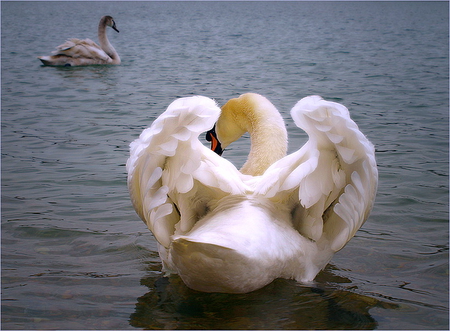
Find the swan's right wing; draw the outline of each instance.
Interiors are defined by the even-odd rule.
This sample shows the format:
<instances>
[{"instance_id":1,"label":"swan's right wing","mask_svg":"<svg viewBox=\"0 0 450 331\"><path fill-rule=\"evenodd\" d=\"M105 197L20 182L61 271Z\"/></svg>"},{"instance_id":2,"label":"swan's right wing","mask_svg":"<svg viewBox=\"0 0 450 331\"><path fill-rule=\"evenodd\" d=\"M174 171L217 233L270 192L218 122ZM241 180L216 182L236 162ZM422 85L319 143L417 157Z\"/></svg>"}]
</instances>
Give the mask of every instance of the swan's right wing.
<instances>
[{"instance_id":1,"label":"swan's right wing","mask_svg":"<svg viewBox=\"0 0 450 331\"><path fill-rule=\"evenodd\" d=\"M69 57L78 58L83 58L100 59L107 62L110 58L103 49L92 40L87 38L83 40L75 38L71 38L64 43L58 46L52 54L59 55L64 55Z\"/></svg>"},{"instance_id":2,"label":"swan's right wing","mask_svg":"<svg viewBox=\"0 0 450 331\"><path fill-rule=\"evenodd\" d=\"M256 192L280 203L287 205L291 210L293 226L303 235L317 242L321 241L333 251L339 250L351 239L367 218L374 201L377 187L378 177L374 147L360 131L357 125L350 117L347 108L337 103L326 101L317 96L311 96L300 100L292 110L291 114L297 126L305 130L309 136L308 142L298 151L278 161L267 170L259 184Z\"/></svg>"},{"instance_id":3,"label":"swan's right wing","mask_svg":"<svg viewBox=\"0 0 450 331\"><path fill-rule=\"evenodd\" d=\"M196 222L212 207L211 203L231 194L243 194L246 188L236 167L203 145L198 138L199 134L212 128L220 114L220 109L213 100L205 97L197 96L186 98L177 99L153 123L150 128L144 130L138 139L131 143L130 157L127 164L129 192L135 209L138 214L152 232L159 243L167 249L170 245L172 234L184 234L192 229Z\"/></svg>"}]
</instances>

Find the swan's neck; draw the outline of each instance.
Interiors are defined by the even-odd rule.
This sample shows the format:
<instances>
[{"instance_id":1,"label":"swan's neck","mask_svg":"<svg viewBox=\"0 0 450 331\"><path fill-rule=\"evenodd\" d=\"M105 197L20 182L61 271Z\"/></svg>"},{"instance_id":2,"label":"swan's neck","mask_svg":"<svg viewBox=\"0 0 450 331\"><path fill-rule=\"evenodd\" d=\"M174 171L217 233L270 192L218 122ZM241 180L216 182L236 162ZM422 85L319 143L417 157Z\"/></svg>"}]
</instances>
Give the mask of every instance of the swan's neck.
<instances>
[{"instance_id":1,"label":"swan's neck","mask_svg":"<svg viewBox=\"0 0 450 331\"><path fill-rule=\"evenodd\" d=\"M247 161L240 170L243 174L255 176L260 176L266 171L268 167L286 155L287 147L287 133L283 118L273 104L263 96L255 93L246 93L237 98L229 100L222 108L220 117L216 124L216 129L217 137L224 149L230 144L238 139L246 132L250 133L251 146Z\"/></svg>"},{"instance_id":2,"label":"swan's neck","mask_svg":"<svg viewBox=\"0 0 450 331\"><path fill-rule=\"evenodd\" d=\"M267 169L272 164L286 155L287 147L287 133L283 119L278 111L272 103L264 97L255 93L246 93L237 98L231 99L223 106L221 114L216 126L217 137L224 149L234 141L240 138L245 132L249 132L251 139L251 149L247 161L240 170L243 174L257 176L262 175Z\"/></svg>"},{"instance_id":3,"label":"swan's neck","mask_svg":"<svg viewBox=\"0 0 450 331\"><path fill-rule=\"evenodd\" d=\"M98 37L100 44L101 48L110 56L113 61L111 62L114 64L120 64L121 61L119 55L109 41L106 32L107 25L106 24L106 20L102 19L99 24L98 29Z\"/></svg>"},{"instance_id":4,"label":"swan's neck","mask_svg":"<svg viewBox=\"0 0 450 331\"><path fill-rule=\"evenodd\" d=\"M279 119L272 116L269 118L262 117L260 121L255 122L246 130L249 132L251 141L251 147L247 162L243 166L240 170L241 173L256 176L262 175L267 169L272 164L285 156L287 151L287 133L281 115L277 112L276 114Z\"/></svg>"}]
</instances>

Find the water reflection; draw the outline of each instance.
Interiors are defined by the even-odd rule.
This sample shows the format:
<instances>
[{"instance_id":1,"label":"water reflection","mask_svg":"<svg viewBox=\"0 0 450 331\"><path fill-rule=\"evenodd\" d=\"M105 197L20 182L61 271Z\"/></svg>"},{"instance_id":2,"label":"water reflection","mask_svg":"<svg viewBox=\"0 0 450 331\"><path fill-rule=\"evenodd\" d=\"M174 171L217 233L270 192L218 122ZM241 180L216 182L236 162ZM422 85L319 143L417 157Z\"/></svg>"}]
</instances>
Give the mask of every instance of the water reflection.
<instances>
[{"instance_id":1,"label":"water reflection","mask_svg":"<svg viewBox=\"0 0 450 331\"><path fill-rule=\"evenodd\" d=\"M300 285L293 281L279 279L259 290L246 294L203 293L191 290L185 286L179 277L175 276L164 278L157 276L150 276L142 279L141 284L149 287L149 292L137 299L135 311L130 317L130 325L140 328L149 329L374 329L378 326L376 320L370 315L369 310L374 307L388 308L393 309L395 305L339 288L339 283L351 283L350 280L331 274L330 267L319 275L318 282L311 287Z\"/></svg>"},{"instance_id":2,"label":"water reflection","mask_svg":"<svg viewBox=\"0 0 450 331\"><path fill-rule=\"evenodd\" d=\"M116 87L120 78L120 69L115 66L101 65L95 65L91 66L79 66L55 67L41 66L43 70L47 70L53 78L57 77L62 79L61 83L68 79L73 82L75 86L84 87L99 84L97 83L102 83L104 88L112 88Z\"/></svg>"}]
</instances>

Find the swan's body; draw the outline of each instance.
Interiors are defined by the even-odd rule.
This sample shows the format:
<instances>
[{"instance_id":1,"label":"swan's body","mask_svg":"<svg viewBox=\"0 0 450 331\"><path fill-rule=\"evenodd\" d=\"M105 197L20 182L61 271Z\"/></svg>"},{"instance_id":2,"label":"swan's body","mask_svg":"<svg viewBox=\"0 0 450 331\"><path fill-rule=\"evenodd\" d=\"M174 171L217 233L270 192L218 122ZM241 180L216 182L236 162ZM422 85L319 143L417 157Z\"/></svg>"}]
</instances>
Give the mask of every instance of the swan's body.
<instances>
[{"instance_id":1,"label":"swan's body","mask_svg":"<svg viewBox=\"0 0 450 331\"><path fill-rule=\"evenodd\" d=\"M373 146L350 118L347 108L339 104L325 101L316 96L304 98L292 109L291 114L296 124L308 133L310 140L296 153L285 156L287 143L284 124L276 108L265 98L256 94L246 94L237 99L232 99L220 110L212 99L204 97L185 98L174 101L162 115L131 144L131 155L127 163L129 191L136 211L156 237L164 269L168 272L178 273L189 287L201 291L239 293L253 291L266 285L276 278L290 278L304 282L311 281L336 252L346 244L365 221L372 207L376 192L378 176ZM252 148L243 173L228 161L202 145L198 138L199 134L213 127L216 121L217 138L225 146L237 139L247 130L251 132ZM265 164L263 159L271 156L270 164Z\"/></svg>"},{"instance_id":2,"label":"swan's body","mask_svg":"<svg viewBox=\"0 0 450 331\"><path fill-rule=\"evenodd\" d=\"M115 64L120 64L121 60L118 54L107 38L106 29L108 26L119 32L112 17L110 16L103 16L99 22L98 31L98 35L100 46L90 39L86 39L82 40L74 38L68 40L63 44L57 47L52 56L44 56L38 57L44 65L57 66L77 66L92 65Z\"/></svg>"}]
</instances>

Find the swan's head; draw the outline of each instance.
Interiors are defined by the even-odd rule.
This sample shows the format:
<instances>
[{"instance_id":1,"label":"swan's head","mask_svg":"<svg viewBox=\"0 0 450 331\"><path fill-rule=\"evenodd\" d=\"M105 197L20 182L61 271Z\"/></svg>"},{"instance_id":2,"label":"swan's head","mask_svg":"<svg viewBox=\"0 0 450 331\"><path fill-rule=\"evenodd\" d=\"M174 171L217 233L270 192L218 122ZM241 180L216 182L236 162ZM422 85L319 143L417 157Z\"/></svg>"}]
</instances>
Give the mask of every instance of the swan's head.
<instances>
[{"instance_id":1,"label":"swan's head","mask_svg":"<svg viewBox=\"0 0 450 331\"><path fill-rule=\"evenodd\" d=\"M237 98L229 100L221 109L221 114L214 128L207 133L207 140L211 142L211 147L217 154L221 155L224 149L233 142L239 139L244 133L249 132L251 139L251 148L248 159L240 171L245 174L260 175L274 162L285 156L287 148L287 134L283 119L278 111L270 101L261 95L253 93L246 93Z\"/></svg>"},{"instance_id":2,"label":"swan's head","mask_svg":"<svg viewBox=\"0 0 450 331\"><path fill-rule=\"evenodd\" d=\"M221 109L221 114L213 129L207 132L206 139L211 142L211 149L221 156L223 150L233 142L237 140L245 133L249 131L248 125L249 123L248 115L251 113L253 108L249 104L251 93L242 95L238 98L230 99Z\"/></svg>"},{"instance_id":3,"label":"swan's head","mask_svg":"<svg viewBox=\"0 0 450 331\"><path fill-rule=\"evenodd\" d=\"M229 145L240 138L246 132L252 133L257 125L271 119L271 113L279 114L275 107L264 97L255 93L247 93L236 98L230 99L221 109L221 114L214 128L207 133L207 140L211 142L211 149L215 151L219 154ZM280 125L284 127L282 119Z\"/></svg>"},{"instance_id":4,"label":"swan's head","mask_svg":"<svg viewBox=\"0 0 450 331\"><path fill-rule=\"evenodd\" d=\"M116 32L120 32L119 31L116 26L114 19L110 16L104 16L101 21L101 22L103 21L105 25L110 27L114 29Z\"/></svg>"}]
</instances>

